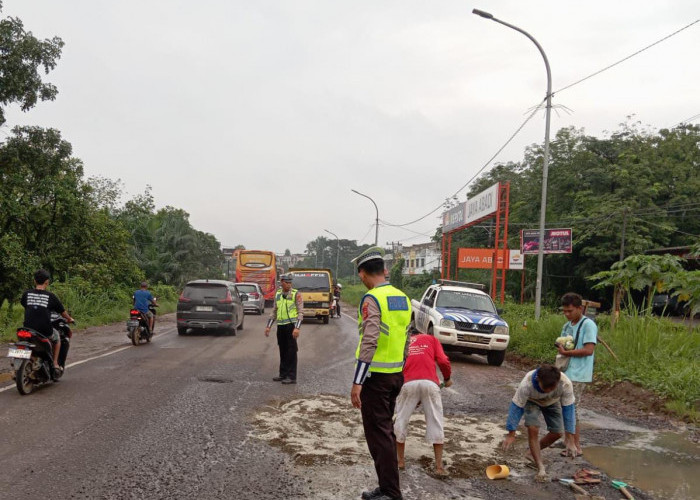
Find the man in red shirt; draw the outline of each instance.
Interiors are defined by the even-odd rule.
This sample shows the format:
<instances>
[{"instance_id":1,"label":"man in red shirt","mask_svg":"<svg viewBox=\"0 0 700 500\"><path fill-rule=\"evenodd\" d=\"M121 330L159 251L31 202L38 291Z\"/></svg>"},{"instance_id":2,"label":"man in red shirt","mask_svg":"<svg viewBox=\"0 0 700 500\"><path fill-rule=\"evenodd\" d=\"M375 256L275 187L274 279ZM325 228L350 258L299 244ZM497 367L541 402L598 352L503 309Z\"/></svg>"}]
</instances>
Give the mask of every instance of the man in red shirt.
<instances>
[{"instance_id":1,"label":"man in red shirt","mask_svg":"<svg viewBox=\"0 0 700 500\"><path fill-rule=\"evenodd\" d=\"M417 406L421 404L426 420L426 440L433 444L436 464L436 475L441 476L449 475L443 467L442 457L444 436L443 427L443 411L439 380L435 368L436 362L442 374L445 387L450 387L452 383L450 362L438 340L433 336L420 333L413 328L403 373L404 377L404 384L397 399L396 416L394 426L397 447L398 463L400 469L405 468L405 445L410 417Z\"/></svg>"}]
</instances>

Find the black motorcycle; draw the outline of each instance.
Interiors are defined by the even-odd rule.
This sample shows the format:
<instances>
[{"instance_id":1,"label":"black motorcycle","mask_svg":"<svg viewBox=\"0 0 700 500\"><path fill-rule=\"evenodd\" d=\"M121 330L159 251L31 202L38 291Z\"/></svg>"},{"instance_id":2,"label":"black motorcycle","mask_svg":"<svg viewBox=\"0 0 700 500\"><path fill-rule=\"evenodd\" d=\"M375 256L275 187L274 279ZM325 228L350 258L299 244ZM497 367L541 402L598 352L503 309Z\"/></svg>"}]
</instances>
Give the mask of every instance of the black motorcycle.
<instances>
[{"instance_id":1,"label":"black motorcycle","mask_svg":"<svg viewBox=\"0 0 700 500\"><path fill-rule=\"evenodd\" d=\"M127 331L127 335L131 340L133 345L138 346L143 341L150 342L153 334L149 327L149 322L146 315L135 309L130 309L130 318L126 321Z\"/></svg>"},{"instance_id":2,"label":"black motorcycle","mask_svg":"<svg viewBox=\"0 0 700 500\"><path fill-rule=\"evenodd\" d=\"M68 323L63 317L56 318L52 315L52 325L59 333L61 341L58 363L62 370L54 370L53 365L53 353L54 345L52 341L41 333L29 328L22 327L17 330L18 341L9 345L9 355L17 388L20 394L29 395L37 386L60 379L65 370L65 364L70 345L70 340L72 336L72 332Z\"/></svg>"}]
</instances>

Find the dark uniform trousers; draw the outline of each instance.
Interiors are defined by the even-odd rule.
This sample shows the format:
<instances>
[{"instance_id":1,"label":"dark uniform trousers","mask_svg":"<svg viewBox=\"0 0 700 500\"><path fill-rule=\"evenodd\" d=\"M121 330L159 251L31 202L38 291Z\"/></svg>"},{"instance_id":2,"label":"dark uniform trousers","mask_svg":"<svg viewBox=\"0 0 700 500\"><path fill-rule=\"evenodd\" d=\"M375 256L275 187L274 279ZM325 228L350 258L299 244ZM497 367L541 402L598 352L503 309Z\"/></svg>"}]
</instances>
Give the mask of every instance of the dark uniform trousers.
<instances>
[{"instance_id":1,"label":"dark uniform trousers","mask_svg":"<svg viewBox=\"0 0 700 500\"><path fill-rule=\"evenodd\" d=\"M360 396L361 402L361 409L364 431L369 450L374 462L382 493L391 497L399 498L401 494L400 487L395 435L392 421L397 397L403 384L403 373L382 373L372 372L370 377L365 378Z\"/></svg>"},{"instance_id":2,"label":"dark uniform trousers","mask_svg":"<svg viewBox=\"0 0 700 500\"><path fill-rule=\"evenodd\" d=\"M298 351L297 340L293 336L294 324L277 325L277 338L280 354L279 376L283 378L287 378L295 381L297 377L297 349Z\"/></svg>"}]
</instances>

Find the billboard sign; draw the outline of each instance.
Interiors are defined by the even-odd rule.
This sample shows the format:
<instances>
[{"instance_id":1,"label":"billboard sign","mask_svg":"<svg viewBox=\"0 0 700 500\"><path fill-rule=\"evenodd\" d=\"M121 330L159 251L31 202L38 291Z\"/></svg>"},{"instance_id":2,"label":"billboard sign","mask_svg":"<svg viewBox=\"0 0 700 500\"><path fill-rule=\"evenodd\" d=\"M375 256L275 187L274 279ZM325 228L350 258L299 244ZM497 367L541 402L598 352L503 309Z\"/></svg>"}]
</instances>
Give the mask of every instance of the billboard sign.
<instances>
[{"instance_id":1,"label":"billboard sign","mask_svg":"<svg viewBox=\"0 0 700 500\"><path fill-rule=\"evenodd\" d=\"M466 223L470 223L496 212L498 204L499 194L499 184L497 183L466 201L467 206Z\"/></svg>"},{"instance_id":2,"label":"billboard sign","mask_svg":"<svg viewBox=\"0 0 700 500\"><path fill-rule=\"evenodd\" d=\"M571 228L563 228L558 229L545 229L544 240L544 245L543 254L557 254L572 253L572 232ZM521 230L521 253L525 255L530 254L537 254L539 247L539 229L534 229L530 230Z\"/></svg>"},{"instance_id":3,"label":"billboard sign","mask_svg":"<svg viewBox=\"0 0 700 500\"><path fill-rule=\"evenodd\" d=\"M492 269L493 265L493 258L495 250L487 248L459 248L458 255L458 268L473 269ZM501 267L503 262L502 255L506 251L508 265L506 269L513 270L523 270L524 257L518 250L499 250L499 259L497 263L497 267Z\"/></svg>"},{"instance_id":4,"label":"billboard sign","mask_svg":"<svg viewBox=\"0 0 700 500\"><path fill-rule=\"evenodd\" d=\"M442 232L446 233L487 216L496 212L498 204L499 194L499 183L496 184L469 199L465 202L461 203L447 211L443 216L443 221Z\"/></svg>"},{"instance_id":5,"label":"billboard sign","mask_svg":"<svg viewBox=\"0 0 700 500\"><path fill-rule=\"evenodd\" d=\"M448 232L461 226L465 224L466 218L466 203L463 202L452 208L444 214L443 219L443 227L442 229L443 233Z\"/></svg>"}]
</instances>

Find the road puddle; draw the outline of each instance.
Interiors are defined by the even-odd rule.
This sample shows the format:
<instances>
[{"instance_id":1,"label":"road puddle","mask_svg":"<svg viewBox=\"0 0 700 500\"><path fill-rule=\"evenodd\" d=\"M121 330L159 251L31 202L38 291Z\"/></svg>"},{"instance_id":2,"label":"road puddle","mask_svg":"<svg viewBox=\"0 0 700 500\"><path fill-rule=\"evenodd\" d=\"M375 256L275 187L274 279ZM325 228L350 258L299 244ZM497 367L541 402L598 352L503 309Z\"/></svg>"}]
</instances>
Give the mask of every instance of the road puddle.
<instances>
[{"instance_id":1,"label":"road puddle","mask_svg":"<svg viewBox=\"0 0 700 500\"><path fill-rule=\"evenodd\" d=\"M621 480L653 494L657 499L682 500L700 497L700 476L698 466L700 462L700 445L694 444L683 434L667 432L663 433L647 432L635 434L630 440L611 446L592 446L584 448L584 456L590 463L603 470L613 479Z\"/></svg>"}]
</instances>

